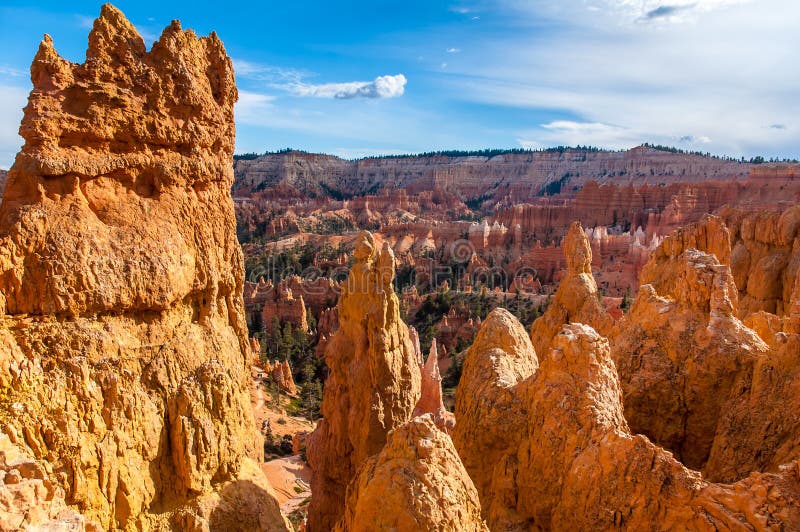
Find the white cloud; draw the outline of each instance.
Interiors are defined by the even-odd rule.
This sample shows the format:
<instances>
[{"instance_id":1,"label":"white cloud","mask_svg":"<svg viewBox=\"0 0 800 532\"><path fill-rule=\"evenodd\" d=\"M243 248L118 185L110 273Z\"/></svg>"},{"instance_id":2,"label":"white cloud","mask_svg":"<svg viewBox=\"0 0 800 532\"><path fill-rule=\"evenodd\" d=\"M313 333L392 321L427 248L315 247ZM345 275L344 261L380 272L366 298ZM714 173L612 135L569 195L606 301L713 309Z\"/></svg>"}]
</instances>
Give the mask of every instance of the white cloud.
<instances>
[{"instance_id":1,"label":"white cloud","mask_svg":"<svg viewBox=\"0 0 800 532\"><path fill-rule=\"evenodd\" d=\"M460 53L461 51L461 49L453 47L449 48L447 48L446 51L448 53Z\"/></svg>"},{"instance_id":2,"label":"white cloud","mask_svg":"<svg viewBox=\"0 0 800 532\"><path fill-rule=\"evenodd\" d=\"M306 80L315 75L310 72L296 69L279 67L252 62L240 59L233 59L234 70L238 78L259 82L268 88L289 92L295 96L340 99L369 98L373 99L382 98L395 98L403 95L407 79L403 74L379 76L371 81L358 81L335 83L324 83L318 84L310 83Z\"/></svg>"},{"instance_id":3,"label":"white cloud","mask_svg":"<svg viewBox=\"0 0 800 532\"><path fill-rule=\"evenodd\" d=\"M233 59L234 71L237 77L282 86L288 83L299 83L302 79L311 75L311 73L296 69L273 66L235 58Z\"/></svg>"},{"instance_id":4,"label":"white cloud","mask_svg":"<svg viewBox=\"0 0 800 532\"><path fill-rule=\"evenodd\" d=\"M297 83L291 86L291 90L295 95L322 98L351 99L356 98L395 98L403 95L407 81L406 77L402 74L380 76L369 82L356 81L352 82L317 84Z\"/></svg>"}]
</instances>

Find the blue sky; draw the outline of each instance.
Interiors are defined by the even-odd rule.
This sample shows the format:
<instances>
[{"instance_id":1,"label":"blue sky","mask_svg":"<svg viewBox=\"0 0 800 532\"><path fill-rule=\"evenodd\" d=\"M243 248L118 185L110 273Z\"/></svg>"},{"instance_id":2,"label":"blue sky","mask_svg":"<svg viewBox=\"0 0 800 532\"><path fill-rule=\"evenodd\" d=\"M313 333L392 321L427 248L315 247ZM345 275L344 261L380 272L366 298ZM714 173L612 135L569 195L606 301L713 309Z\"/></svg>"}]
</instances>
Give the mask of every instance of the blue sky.
<instances>
[{"instance_id":1,"label":"blue sky","mask_svg":"<svg viewBox=\"0 0 800 532\"><path fill-rule=\"evenodd\" d=\"M651 142L734 156L800 157L800 31L800 2L789 0L498 0L313 1L269 2L244 7L222 2L156 2L141 0L115 3L139 29L149 46L173 18L202 35L216 29L235 63L241 100L237 105L237 151L260 151L291 147L352 157L369 154L411 152L456 148L521 147L586 144L615 149ZM9 167L21 141L16 134L29 89L28 68L43 33L52 34L58 51L71 61L83 61L88 30L102 3L39 1L35 3L3 2L0 6L0 167Z\"/></svg>"}]
</instances>

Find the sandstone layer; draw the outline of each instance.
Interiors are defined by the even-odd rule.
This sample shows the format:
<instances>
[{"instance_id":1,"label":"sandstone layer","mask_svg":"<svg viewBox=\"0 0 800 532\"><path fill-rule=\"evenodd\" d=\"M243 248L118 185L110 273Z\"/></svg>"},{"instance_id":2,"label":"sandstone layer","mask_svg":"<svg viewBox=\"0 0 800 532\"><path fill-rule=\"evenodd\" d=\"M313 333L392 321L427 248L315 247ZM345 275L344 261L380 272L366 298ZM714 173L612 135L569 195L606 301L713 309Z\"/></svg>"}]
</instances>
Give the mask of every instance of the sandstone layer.
<instances>
[{"instance_id":1,"label":"sandstone layer","mask_svg":"<svg viewBox=\"0 0 800 532\"><path fill-rule=\"evenodd\" d=\"M528 405L517 392L518 385L533 374L538 367L538 360L528 335L517 319L504 309L498 308L491 312L483 323L473 344L466 352L461 379L457 390L455 407L456 425L453 434L453 440L464 464L478 491L484 511L492 508L496 498L500 498L499 506L507 503L500 492L507 467L503 460L510 450L516 447L523 436L521 429L526 423Z\"/></svg>"},{"instance_id":2,"label":"sandstone layer","mask_svg":"<svg viewBox=\"0 0 800 532\"><path fill-rule=\"evenodd\" d=\"M421 379L417 356L407 325L400 318L398 299L392 286L395 272L394 255L388 246L378 249L371 234L364 231L359 237L354 253L355 262L352 267L338 303L338 330L326 344L325 359L330 369L324 392L322 407L323 418L306 443L309 463L313 470L312 483L313 496L308 515L308 529L313 532L332 529L342 516L345 500L345 489L366 459L380 451L386 442L389 431L408 421L420 396Z\"/></svg>"},{"instance_id":3,"label":"sandstone layer","mask_svg":"<svg viewBox=\"0 0 800 532\"><path fill-rule=\"evenodd\" d=\"M66 503L107 529L139 530L171 528L196 531L223 526L233 518L263 530L287 529L271 490L250 459L258 456L247 392L249 348L242 301L243 257L236 239L233 204L229 192L233 179L231 160L234 144L233 105L237 98L231 61L217 35L199 38L173 21L148 52L140 35L118 10L105 4L91 31L85 63L76 65L59 56L49 35L43 39L30 70L33 87L20 130L25 143L10 171L0 213L0 392L4 398L0 426L12 442L53 467L48 477L64 489ZM234 510L235 501L245 498L254 502Z\"/></svg>"},{"instance_id":4,"label":"sandstone layer","mask_svg":"<svg viewBox=\"0 0 800 532\"><path fill-rule=\"evenodd\" d=\"M743 318L754 312L764 311L781 316L788 314L792 303L800 294L793 295L796 279L800 270L800 205L783 210L751 212L739 209L724 209L721 214L731 233L731 245L730 264L735 283L739 291L739 315Z\"/></svg>"}]
</instances>

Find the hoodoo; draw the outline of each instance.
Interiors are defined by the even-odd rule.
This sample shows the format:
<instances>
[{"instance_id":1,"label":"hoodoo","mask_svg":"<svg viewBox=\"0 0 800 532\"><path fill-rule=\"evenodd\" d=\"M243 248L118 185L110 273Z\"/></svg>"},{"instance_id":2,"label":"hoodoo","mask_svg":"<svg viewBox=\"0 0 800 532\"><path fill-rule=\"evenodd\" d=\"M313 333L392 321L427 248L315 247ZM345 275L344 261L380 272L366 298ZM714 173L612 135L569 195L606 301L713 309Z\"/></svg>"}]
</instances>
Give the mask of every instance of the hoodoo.
<instances>
[{"instance_id":1,"label":"hoodoo","mask_svg":"<svg viewBox=\"0 0 800 532\"><path fill-rule=\"evenodd\" d=\"M323 418L307 442L309 462L313 470L312 485L313 495L308 517L309 531L331 530L343 515L346 488L366 459L380 451L386 442L389 431L408 421L421 394L421 378L415 347L406 324L400 319L399 302L392 285L395 273L394 256L387 244L379 251L370 232L364 232L359 236L354 253L355 260L338 303L339 329L326 345L325 359L330 368L330 374L326 382L322 410Z\"/></svg>"},{"instance_id":2,"label":"hoodoo","mask_svg":"<svg viewBox=\"0 0 800 532\"><path fill-rule=\"evenodd\" d=\"M66 502L105 529L144 530L165 527L186 530L286 530L269 485L251 459L258 456L246 385L249 347L242 300L243 258L236 237L232 196L234 137L233 105L238 96L231 62L216 34L201 38L173 22L147 52L142 38L119 10L105 4L91 31L85 63L76 65L59 56L50 37L45 35L31 67L32 90L20 130L25 143L10 171L0 214L0 388L3 397L0 426L13 443L46 464L47 477L64 489Z\"/></svg>"}]
</instances>

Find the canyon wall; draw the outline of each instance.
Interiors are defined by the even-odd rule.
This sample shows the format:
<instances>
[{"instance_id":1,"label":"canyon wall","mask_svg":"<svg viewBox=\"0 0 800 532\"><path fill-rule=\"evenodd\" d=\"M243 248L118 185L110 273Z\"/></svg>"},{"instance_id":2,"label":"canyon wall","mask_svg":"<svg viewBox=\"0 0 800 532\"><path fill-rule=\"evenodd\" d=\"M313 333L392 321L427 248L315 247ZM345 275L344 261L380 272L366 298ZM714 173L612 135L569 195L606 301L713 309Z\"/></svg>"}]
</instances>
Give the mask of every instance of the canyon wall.
<instances>
[{"instance_id":1,"label":"canyon wall","mask_svg":"<svg viewBox=\"0 0 800 532\"><path fill-rule=\"evenodd\" d=\"M462 199L510 199L516 202L581 186L589 181L612 182L620 186L682 182L737 181L747 176L750 165L695 155L673 153L640 146L627 151L616 152L570 149L525 153L506 153L492 157L435 155L429 156L379 157L348 161L331 156L293 152L267 155L253 159L236 161L236 196L283 185L305 194L337 193L344 196L371 194L384 189L405 188L410 194L435 190L453 194Z\"/></svg>"},{"instance_id":2,"label":"canyon wall","mask_svg":"<svg viewBox=\"0 0 800 532\"><path fill-rule=\"evenodd\" d=\"M118 10L105 4L91 31L85 63L75 65L57 54L51 38L45 35L31 67L32 89L20 130L25 143L10 171L0 213L0 390L3 396L0 428L15 445L48 464L47 477L64 490L66 503L106 529L287 530L268 482L252 459L259 458L247 388L249 348L242 298L243 256L235 234L234 210L230 195L234 141L233 107L237 94L231 62L216 34L200 38L174 21L147 52L142 38Z\"/></svg>"}]
</instances>

